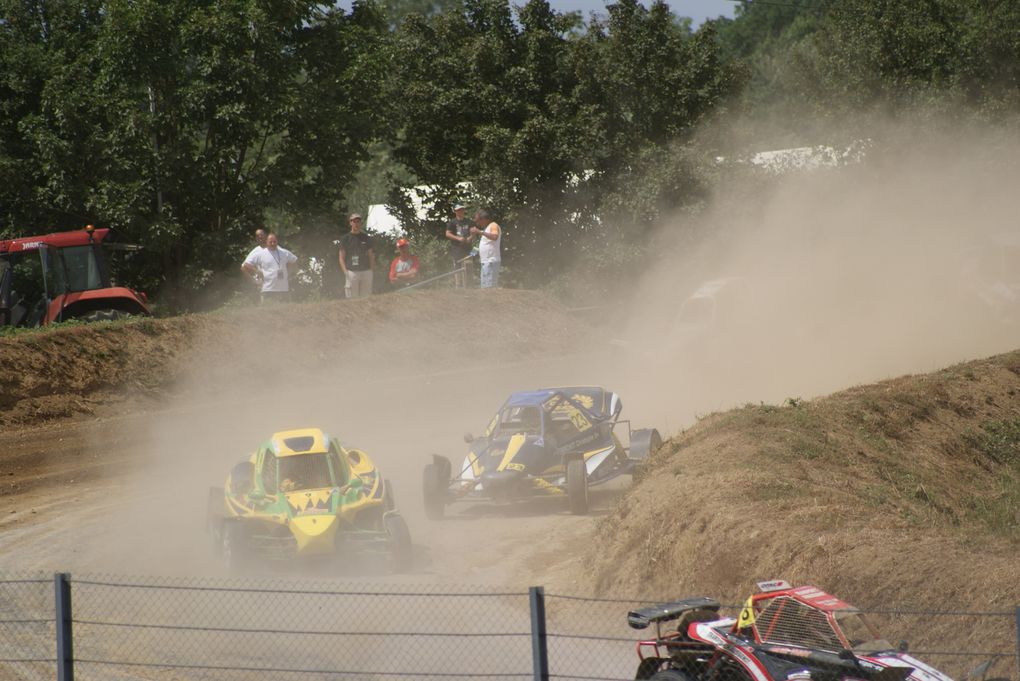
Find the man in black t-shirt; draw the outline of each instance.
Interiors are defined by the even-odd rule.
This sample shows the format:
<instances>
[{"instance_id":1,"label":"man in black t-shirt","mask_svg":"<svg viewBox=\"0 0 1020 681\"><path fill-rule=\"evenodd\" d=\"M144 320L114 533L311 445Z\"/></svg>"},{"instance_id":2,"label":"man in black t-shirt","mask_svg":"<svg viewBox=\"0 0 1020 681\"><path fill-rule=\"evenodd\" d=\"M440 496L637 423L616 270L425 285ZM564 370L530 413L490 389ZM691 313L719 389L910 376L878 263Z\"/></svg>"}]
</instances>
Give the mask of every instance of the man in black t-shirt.
<instances>
[{"instance_id":1,"label":"man in black t-shirt","mask_svg":"<svg viewBox=\"0 0 1020 681\"><path fill-rule=\"evenodd\" d=\"M445 234L450 243L450 252L455 270L462 267L467 269L470 261L464 259L470 255L472 247L473 235L469 232L473 222L465 216L466 207L460 203L454 206L455 219L448 221ZM462 273L457 273L455 277L455 286L464 287L466 283Z\"/></svg>"},{"instance_id":2,"label":"man in black t-shirt","mask_svg":"<svg viewBox=\"0 0 1020 681\"><path fill-rule=\"evenodd\" d=\"M371 295L375 255L370 237L362 231L362 215L353 212L348 219L352 230L340 238L338 258L340 267L345 276L345 292L347 298L365 297Z\"/></svg>"}]
</instances>

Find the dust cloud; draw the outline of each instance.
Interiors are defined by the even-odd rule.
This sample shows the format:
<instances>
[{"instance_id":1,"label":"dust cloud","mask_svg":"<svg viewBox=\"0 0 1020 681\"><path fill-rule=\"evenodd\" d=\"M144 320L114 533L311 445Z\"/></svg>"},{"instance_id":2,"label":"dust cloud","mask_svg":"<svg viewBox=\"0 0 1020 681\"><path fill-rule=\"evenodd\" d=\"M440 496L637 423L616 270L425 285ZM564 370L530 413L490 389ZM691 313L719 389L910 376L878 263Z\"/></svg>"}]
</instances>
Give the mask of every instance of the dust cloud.
<instances>
[{"instance_id":1,"label":"dust cloud","mask_svg":"<svg viewBox=\"0 0 1020 681\"><path fill-rule=\"evenodd\" d=\"M229 470L275 431L315 425L368 453L394 487L397 504L409 522L417 557L411 575L384 575L373 568L336 577L524 586L536 582L581 549L591 520L569 516L560 506L498 513L464 512L440 524L424 519L420 476L432 452L459 462L465 453L464 432L478 433L510 392L550 385L596 384L619 392L634 428L656 427L667 437L707 413L750 402L808 398L853 385L1013 349L1020 334L1016 308L1017 218L1020 212L1018 144L966 139L892 147L875 139L863 163L836 169L786 174L766 183L737 173L717 190L715 204L696 221L697 244L678 248L674 233L690 228L690 221L665 227L659 239L662 258L635 290L630 324L592 330L537 293L501 291L375 297L369 300L287 306L232 316L196 344L184 373L164 402L109 419L83 451L125 462L83 497L73 518L54 514L35 527L29 563L77 571L169 575L226 575L204 532L209 487L220 486ZM520 547L536 547L536 536L553 549L542 561ZM693 295L705 282L724 280L708 295Z\"/></svg>"},{"instance_id":2,"label":"dust cloud","mask_svg":"<svg viewBox=\"0 0 1020 681\"><path fill-rule=\"evenodd\" d=\"M104 522L86 521L91 539L88 549L74 557L80 569L134 574L226 576L226 566L214 556L204 528L209 487L221 486L230 469L276 431L319 426L346 445L366 451L393 486L398 507L409 523L415 550L415 568L407 575L390 574L384 565L354 559L336 572L304 571L295 566L264 572L274 578L382 579L394 583L419 581L527 586L534 575L518 549L542 533L569 542L586 519L567 516L565 504L488 512L452 510L450 519L440 524L425 519L421 488L423 470L434 452L448 457L458 466L466 451L465 432L479 433L510 392L550 385L599 383L606 376L576 342L587 336L586 328L549 303L540 305L516 292L493 293L508 300L489 313L476 307L492 297L481 295L397 297L290 307L272 320L256 314L240 317L227 338L211 338L193 353L186 373L164 407L123 427L133 429L140 451L120 494L109 500ZM535 326L530 330L506 330L507 315L527 314ZM338 328L322 320L334 313L348 316ZM102 449L105 433L90 448ZM549 530L550 519L563 527Z\"/></svg>"},{"instance_id":3,"label":"dust cloud","mask_svg":"<svg viewBox=\"0 0 1020 681\"><path fill-rule=\"evenodd\" d=\"M968 132L949 139L924 139L904 126L890 125L868 140L863 161L841 167L794 171L772 176L762 169L735 171L716 188L714 205L692 227L689 219L664 226L657 238L663 258L644 278L622 345L632 373L646 377L641 394L646 407L662 403L684 426L703 414L745 404L810 398L850 386L941 367L1014 349L1020 339L1020 221L1020 144L1014 135ZM678 246L687 232L697 235L692 246Z\"/></svg>"}]
</instances>

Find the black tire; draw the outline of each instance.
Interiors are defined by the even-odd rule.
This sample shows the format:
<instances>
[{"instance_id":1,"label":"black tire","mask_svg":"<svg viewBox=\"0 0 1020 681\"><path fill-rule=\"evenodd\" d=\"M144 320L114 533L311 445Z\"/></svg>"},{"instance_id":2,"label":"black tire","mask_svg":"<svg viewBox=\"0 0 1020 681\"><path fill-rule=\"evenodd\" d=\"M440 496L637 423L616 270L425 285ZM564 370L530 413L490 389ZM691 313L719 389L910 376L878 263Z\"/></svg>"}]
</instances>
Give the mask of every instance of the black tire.
<instances>
[{"instance_id":1,"label":"black tire","mask_svg":"<svg viewBox=\"0 0 1020 681\"><path fill-rule=\"evenodd\" d=\"M651 681L692 681L690 676L682 671L673 669L669 669L660 671L651 676Z\"/></svg>"},{"instance_id":2,"label":"black tire","mask_svg":"<svg viewBox=\"0 0 1020 681\"><path fill-rule=\"evenodd\" d=\"M223 543L223 527L226 508L224 497L224 489L220 487L210 487L208 494L206 524L206 530L210 537L214 554L218 556L222 555Z\"/></svg>"},{"instance_id":3,"label":"black tire","mask_svg":"<svg viewBox=\"0 0 1020 681\"><path fill-rule=\"evenodd\" d=\"M383 494L384 510L388 512L396 510L395 498L390 481L387 478L383 483Z\"/></svg>"},{"instance_id":4,"label":"black tire","mask_svg":"<svg viewBox=\"0 0 1020 681\"><path fill-rule=\"evenodd\" d=\"M242 522L224 522L222 536L222 553L226 560L228 569L232 573L242 573L250 566L250 558L247 537L247 529Z\"/></svg>"},{"instance_id":5,"label":"black tire","mask_svg":"<svg viewBox=\"0 0 1020 681\"><path fill-rule=\"evenodd\" d=\"M85 321L90 322L111 321L123 318L130 317L130 313L114 309L98 309L75 318Z\"/></svg>"},{"instance_id":6,"label":"black tire","mask_svg":"<svg viewBox=\"0 0 1020 681\"><path fill-rule=\"evenodd\" d=\"M448 482L437 463L430 463L425 466L423 474L423 497L426 516L431 520L442 520L445 514L446 497Z\"/></svg>"},{"instance_id":7,"label":"black tire","mask_svg":"<svg viewBox=\"0 0 1020 681\"><path fill-rule=\"evenodd\" d=\"M572 514L583 515L588 513L589 501L588 478L584 460L580 458L575 458L567 461L566 472L566 484L569 509Z\"/></svg>"},{"instance_id":8,"label":"black tire","mask_svg":"<svg viewBox=\"0 0 1020 681\"><path fill-rule=\"evenodd\" d=\"M642 660L635 674L635 681L646 681L654 677L661 667L664 661L663 658L651 657Z\"/></svg>"},{"instance_id":9,"label":"black tire","mask_svg":"<svg viewBox=\"0 0 1020 681\"><path fill-rule=\"evenodd\" d=\"M634 431L631 435L631 439L629 451L629 459L637 461L644 462L648 456L655 453L662 445L662 439L657 429L642 429Z\"/></svg>"},{"instance_id":10,"label":"black tire","mask_svg":"<svg viewBox=\"0 0 1020 681\"><path fill-rule=\"evenodd\" d=\"M398 572L405 572L411 568L413 561L413 553L410 533L406 522L400 514L393 513L384 516L384 527L389 536L390 548L393 569Z\"/></svg>"}]
</instances>

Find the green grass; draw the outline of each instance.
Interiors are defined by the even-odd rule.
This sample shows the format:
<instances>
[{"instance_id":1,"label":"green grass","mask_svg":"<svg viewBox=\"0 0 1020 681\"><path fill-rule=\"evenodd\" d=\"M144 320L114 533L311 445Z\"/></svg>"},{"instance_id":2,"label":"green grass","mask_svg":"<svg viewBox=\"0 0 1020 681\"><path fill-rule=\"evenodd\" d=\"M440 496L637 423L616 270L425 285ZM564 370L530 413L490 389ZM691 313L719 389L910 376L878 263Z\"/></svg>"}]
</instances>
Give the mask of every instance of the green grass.
<instances>
[{"instance_id":1,"label":"green grass","mask_svg":"<svg viewBox=\"0 0 1020 681\"><path fill-rule=\"evenodd\" d=\"M978 521L996 533L1012 537L1020 537L1020 481L1012 472L1005 472L998 477L999 488L994 495L986 496L974 496L970 498L967 505L971 515Z\"/></svg>"},{"instance_id":2,"label":"green grass","mask_svg":"<svg viewBox=\"0 0 1020 681\"><path fill-rule=\"evenodd\" d=\"M964 434L963 439L966 444L983 455L998 463L1005 464L1015 467L1020 466L1020 419L1013 420L991 421L981 424L980 430L973 430Z\"/></svg>"},{"instance_id":3,"label":"green grass","mask_svg":"<svg viewBox=\"0 0 1020 681\"><path fill-rule=\"evenodd\" d=\"M0 338L12 338L16 337L25 339L36 338L65 329L95 325L103 327L128 323L140 323L151 322L151 318L135 317L115 320L92 322L79 319L71 319L60 322L53 322L43 326L21 327L14 327L6 326L0 327Z\"/></svg>"}]
</instances>

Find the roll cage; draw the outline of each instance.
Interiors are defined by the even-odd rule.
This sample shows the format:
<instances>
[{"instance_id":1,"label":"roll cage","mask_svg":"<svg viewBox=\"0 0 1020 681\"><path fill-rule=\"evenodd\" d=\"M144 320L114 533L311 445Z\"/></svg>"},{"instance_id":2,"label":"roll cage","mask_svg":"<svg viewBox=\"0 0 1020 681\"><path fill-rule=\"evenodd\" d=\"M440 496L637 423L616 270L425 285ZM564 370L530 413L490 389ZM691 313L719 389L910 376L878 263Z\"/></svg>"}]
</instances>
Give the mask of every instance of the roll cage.
<instances>
[{"instance_id":1,"label":"roll cage","mask_svg":"<svg viewBox=\"0 0 1020 681\"><path fill-rule=\"evenodd\" d=\"M330 487L342 487L350 482L352 474L347 459L346 453L335 439L331 439L325 451L296 453L279 456L268 443L260 447L256 455L254 467L257 472L255 487L267 495L274 496L280 492L290 492L308 489L318 489Z\"/></svg>"}]
</instances>

